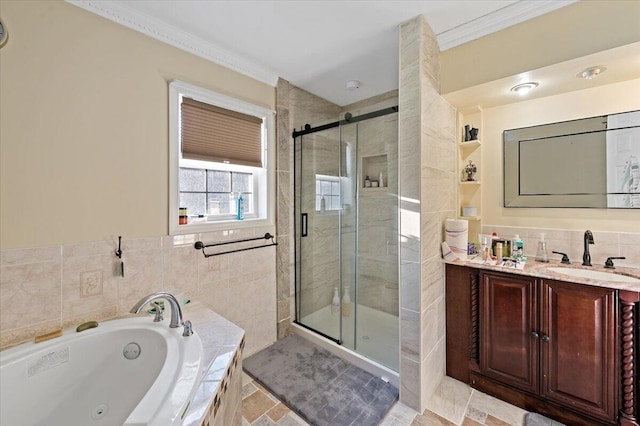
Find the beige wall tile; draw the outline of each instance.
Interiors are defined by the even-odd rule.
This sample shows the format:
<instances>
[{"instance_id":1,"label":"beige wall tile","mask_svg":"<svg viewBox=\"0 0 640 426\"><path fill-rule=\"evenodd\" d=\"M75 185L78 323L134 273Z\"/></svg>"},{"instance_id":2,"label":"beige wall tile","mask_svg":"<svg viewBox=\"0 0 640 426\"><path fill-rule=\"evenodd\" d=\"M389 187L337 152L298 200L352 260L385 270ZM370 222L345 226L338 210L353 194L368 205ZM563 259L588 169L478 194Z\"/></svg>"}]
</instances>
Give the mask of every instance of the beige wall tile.
<instances>
[{"instance_id":1,"label":"beige wall tile","mask_svg":"<svg viewBox=\"0 0 640 426\"><path fill-rule=\"evenodd\" d=\"M61 316L62 295L61 288L61 261L57 261L23 264L12 266L4 266L0 268L0 330L7 330L26 327L53 320L60 322Z\"/></svg>"},{"instance_id":2,"label":"beige wall tile","mask_svg":"<svg viewBox=\"0 0 640 426\"><path fill-rule=\"evenodd\" d=\"M117 307L118 301L118 281L119 277L116 273L117 258L112 255L103 255L99 256L73 257L65 257L63 264L62 289L62 312L63 318L74 317L107 307Z\"/></svg>"},{"instance_id":3,"label":"beige wall tile","mask_svg":"<svg viewBox=\"0 0 640 426\"><path fill-rule=\"evenodd\" d=\"M6 266L24 264L30 263L51 262L59 261L61 257L61 247L58 246L54 247L33 248L21 249L2 250L0 253L0 266Z\"/></svg>"}]
</instances>

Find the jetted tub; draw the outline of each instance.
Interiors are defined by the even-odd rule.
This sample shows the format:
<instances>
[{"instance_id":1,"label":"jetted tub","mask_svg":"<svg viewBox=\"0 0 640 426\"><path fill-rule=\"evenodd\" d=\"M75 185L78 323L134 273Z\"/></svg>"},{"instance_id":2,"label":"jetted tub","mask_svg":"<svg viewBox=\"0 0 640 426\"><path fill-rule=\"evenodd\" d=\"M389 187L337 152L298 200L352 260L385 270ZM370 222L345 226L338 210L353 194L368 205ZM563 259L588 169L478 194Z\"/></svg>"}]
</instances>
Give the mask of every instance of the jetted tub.
<instances>
[{"instance_id":1,"label":"jetted tub","mask_svg":"<svg viewBox=\"0 0 640 426\"><path fill-rule=\"evenodd\" d=\"M180 425L199 383L203 352L202 343L196 332L187 338L182 336L183 327L170 329L168 321L154 323L151 317L136 317L103 322L97 327L78 333L74 329L66 330L63 336L37 344L30 342L0 352L0 425Z\"/></svg>"}]
</instances>

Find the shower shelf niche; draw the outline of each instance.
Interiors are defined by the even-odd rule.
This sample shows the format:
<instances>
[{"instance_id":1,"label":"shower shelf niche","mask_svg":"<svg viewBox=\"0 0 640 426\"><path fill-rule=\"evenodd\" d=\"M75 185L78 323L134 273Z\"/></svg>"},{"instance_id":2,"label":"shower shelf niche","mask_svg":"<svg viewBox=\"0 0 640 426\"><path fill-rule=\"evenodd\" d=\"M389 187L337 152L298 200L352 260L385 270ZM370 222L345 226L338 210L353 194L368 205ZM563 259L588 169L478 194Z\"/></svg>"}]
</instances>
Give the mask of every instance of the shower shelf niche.
<instances>
[{"instance_id":1,"label":"shower shelf niche","mask_svg":"<svg viewBox=\"0 0 640 426\"><path fill-rule=\"evenodd\" d=\"M382 155L367 156L363 156L361 162L361 180L360 184L362 188L367 191L376 191L385 190L388 185L387 179L388 179L387 154L380 154ZM378 181L380 172L382 172L384 180L384 185L381 187L365 187L364 182L366 176L369 176L371 181Z\"/></svg>"}]
</instances>

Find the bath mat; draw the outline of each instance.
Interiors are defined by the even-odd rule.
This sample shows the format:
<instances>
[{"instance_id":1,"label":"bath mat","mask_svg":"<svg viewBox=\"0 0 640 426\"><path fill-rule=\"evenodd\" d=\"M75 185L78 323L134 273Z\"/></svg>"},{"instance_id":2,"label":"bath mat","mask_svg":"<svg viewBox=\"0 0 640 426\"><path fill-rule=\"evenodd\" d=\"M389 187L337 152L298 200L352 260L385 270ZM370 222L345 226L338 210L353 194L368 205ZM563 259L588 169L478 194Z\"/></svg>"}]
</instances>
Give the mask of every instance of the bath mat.
<instances>
[{"instance_id":1,"label":"bath mat","mask_svg":"<svg viewBox=\"0 0 640 426\"><path fill-rule=\"evenodd\" d=\"M352 425L363 426L379 424L385 415L398 398L398 391L396 387L342 359L322 348L297 335L292 335L255 354L243 361L243 367L246 373L260 383L292 410L313 426L343 426Z\"/></svg>"},{"instance_id":2,"label":"bath mat","mask_svg":"<svg viewBox=\"0 0 640 426\"><path fill-rule=\"evenodd\" d=\"M525 417L525 426L565 426L564 424L548 418L539 414L535 413L528 413Z\"/></svg>"}]
</instances>

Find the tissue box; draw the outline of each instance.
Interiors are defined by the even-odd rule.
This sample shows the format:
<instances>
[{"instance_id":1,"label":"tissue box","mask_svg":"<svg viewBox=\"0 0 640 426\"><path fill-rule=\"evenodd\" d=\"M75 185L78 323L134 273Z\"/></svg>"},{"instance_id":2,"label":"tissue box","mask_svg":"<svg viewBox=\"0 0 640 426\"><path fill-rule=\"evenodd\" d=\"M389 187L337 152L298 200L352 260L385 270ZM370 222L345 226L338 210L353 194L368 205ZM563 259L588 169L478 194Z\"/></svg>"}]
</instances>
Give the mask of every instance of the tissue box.
<instances>
[{"instance_id":1,"label":"tissue box","mask_svg":"<svg viewBox=\"0 0 640 426\"><path fill-rule=\"evenodd\" d=\"M462 216L465 217L476 217L477 215L477 207L471 206L463 206L462 211Z\"/></svg>"}]
</instances>

